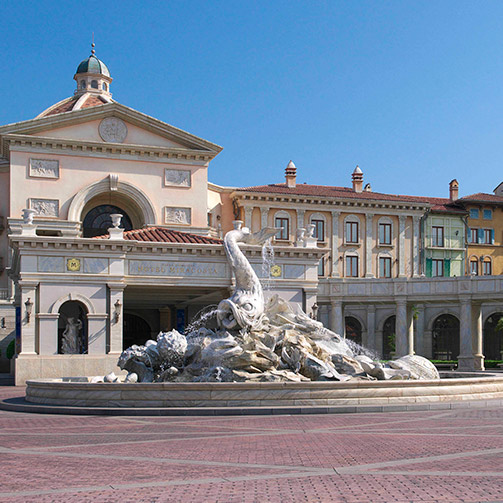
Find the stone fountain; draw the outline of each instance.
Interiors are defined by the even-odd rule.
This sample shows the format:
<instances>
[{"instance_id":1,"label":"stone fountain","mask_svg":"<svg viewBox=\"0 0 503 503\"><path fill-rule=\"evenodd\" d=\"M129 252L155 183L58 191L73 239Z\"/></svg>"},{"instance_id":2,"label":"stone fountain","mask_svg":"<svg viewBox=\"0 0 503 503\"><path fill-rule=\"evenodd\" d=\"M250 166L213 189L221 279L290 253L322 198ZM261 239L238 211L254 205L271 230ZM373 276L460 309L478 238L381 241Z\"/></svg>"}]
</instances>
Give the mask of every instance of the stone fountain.
<instances>
[{"instance_id":1,"label":"stone fountain","mask_svg":"<svg viewBox=\"0 0 503 503\"><path fill-rule=\"evenodd\" d=\"M214 313L217 324L193 324L185 335L174 330L160 333L156 341L150 340L144 345L130 347L121 354L118 365L128 375L124 378L111 374L106 376L34 380L27 382L26 402L40 407L38 411L89 414L107 413L158 414L278 413L379 411L391 406L396 410L451 408L451 403L503 399L503 379L497 375L455 374L449 379L440 379L437 369L425 358L415 355L408 355L389 362L382 362L363 348L352 344L301 311L297 311L275 294L266 302L261 283L239 245L264 243L278 231L270 227L253 234L237 220L234 227L224 238L224 247L235 278L235 288L230 298L221 301Z\"/></svg>"},{"instance_id":2,"label":"stone fountain","mask_svg":"<svg viewBox=\"0 0 503 503\"><path fill-rule=\"evenodd\" d=\"M133 346L123 352L119 360L120 369L129 371L126 382L279 382L373 380L400 379L438 379L439 375L434 365L423 357L411 355L386 363L371 358L363 348L348 344L345 339L323 327L321 323L310 318L303 311L295 312L287 302L274 294L266 304L261 283L238 244L263 244L277 233L277 228L267 228L253 234L238 221L234 221L235 228L225 235L224 247L235 278L236 286L230 298L221 301L216 311L218 328L213 330L203 326L184 335L175 330L159 334L157 341L150 340L143 346Z\"/></svg>"}]
</instances>

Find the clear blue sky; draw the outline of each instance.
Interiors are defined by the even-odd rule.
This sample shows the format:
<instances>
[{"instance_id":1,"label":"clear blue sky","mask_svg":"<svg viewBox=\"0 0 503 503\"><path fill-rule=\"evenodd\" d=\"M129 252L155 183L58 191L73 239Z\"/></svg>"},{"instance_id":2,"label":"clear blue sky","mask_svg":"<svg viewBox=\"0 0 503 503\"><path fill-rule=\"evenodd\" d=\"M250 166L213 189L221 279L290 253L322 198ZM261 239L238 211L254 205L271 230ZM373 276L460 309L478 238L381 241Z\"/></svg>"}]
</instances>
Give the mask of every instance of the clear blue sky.
<instances>
[{"instance_id":1,"label":"clear blue sky","mask_svg":"<svg viewBox=\"0 0 503 503\"><path fill-rule=\"evenodd\" d=\"M73 75L79 62L89 55L91 34L94 30L97 54L109 67L114 81L111 88L115 100L223 146L224 150L210 165L209 180L221 184L239 186L283 182L284 167L291 158L297 165L299 182L348 186L354 165L359 164L374 191L448 197L448 182L455 177L460 183L460 195L490 191L503 180L503 1L336 1L136 1L55 1L31 2L21 0L2 3L2 27L0 46L4 61L0 83L0 124L30 119L48 106L74 93Z\"/></svg>"}]
</instances>

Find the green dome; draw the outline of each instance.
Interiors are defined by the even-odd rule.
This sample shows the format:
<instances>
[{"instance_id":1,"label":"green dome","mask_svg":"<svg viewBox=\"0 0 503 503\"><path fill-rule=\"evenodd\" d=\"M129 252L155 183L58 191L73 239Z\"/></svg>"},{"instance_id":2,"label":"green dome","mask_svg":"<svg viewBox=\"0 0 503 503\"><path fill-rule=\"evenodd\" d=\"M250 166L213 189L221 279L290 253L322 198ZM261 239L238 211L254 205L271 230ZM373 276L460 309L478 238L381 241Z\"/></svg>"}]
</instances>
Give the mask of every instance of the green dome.
<instances>
[{"instance_id":1,"label":"green dome","mask_svg":"<svg viewBox=\"0 0 503 503\"><path fill-rule=\"evenodd\" d=\"M85 73L101 74L110 77L110 73L106 65L95 56L91 54L91 56L84 60L79 64L77 69L76 74Z\"/></svg>"}]
</instances>

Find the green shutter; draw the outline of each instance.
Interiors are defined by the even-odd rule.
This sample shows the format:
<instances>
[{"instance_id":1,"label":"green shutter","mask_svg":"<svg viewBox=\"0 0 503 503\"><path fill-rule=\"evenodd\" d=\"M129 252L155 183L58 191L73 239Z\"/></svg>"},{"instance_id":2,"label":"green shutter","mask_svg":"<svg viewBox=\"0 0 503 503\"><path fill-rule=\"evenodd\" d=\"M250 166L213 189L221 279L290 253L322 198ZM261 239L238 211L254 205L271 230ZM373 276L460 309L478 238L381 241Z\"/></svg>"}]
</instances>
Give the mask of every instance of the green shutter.
<instances>
[{"instance_id":1,"label":"green shutter","mask_svg":"<svg viewBox=\"0 0 503 503\"><path fill-rule=\"evenodd\" d=\"M432 277L432 259L430 258L426 258L426 276L428 277Z\"/></svg>"},{"instance_id":2,"label":"green shutter","mask_svg":"<svg viewBox=\"0 0 503 503\"><path fill-rule=\"evenodd\" d=\"M448 259L444 259L444 276L446 277L450 277L450 270L451 260L449 257Z\"/></svg>"}]
</instances>

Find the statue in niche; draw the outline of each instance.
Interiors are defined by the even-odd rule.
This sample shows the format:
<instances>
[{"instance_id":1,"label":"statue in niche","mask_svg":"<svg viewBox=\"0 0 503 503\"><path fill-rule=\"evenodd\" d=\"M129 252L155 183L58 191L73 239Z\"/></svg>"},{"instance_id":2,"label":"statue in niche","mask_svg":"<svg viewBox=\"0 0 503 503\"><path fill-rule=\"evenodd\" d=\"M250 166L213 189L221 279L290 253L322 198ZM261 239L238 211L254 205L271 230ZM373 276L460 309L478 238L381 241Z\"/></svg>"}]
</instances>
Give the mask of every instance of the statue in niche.
<instances>
[{"instance_id":1,"label":"statue in niche","mask_svg":"<svg viewBox=\"0 0 503 503\"><path fill-rule=\"evenodd\" d=\"M77 318L72 317L68 317L67 322L62 338L62 354L80 354L81 339L80 335L83 325L81 320Z\"/></svg>"}]
</instances>

